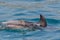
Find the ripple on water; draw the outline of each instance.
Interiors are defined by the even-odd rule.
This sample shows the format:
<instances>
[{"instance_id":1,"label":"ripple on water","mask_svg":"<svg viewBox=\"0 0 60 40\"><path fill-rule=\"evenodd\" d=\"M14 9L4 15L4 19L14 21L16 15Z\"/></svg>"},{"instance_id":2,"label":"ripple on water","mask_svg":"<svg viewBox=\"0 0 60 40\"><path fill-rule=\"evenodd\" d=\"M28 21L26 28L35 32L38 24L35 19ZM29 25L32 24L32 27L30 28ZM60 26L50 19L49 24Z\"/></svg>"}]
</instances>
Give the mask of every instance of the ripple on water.
<instances>
[{"instance_id":1,"label":"ripple on water","mask_svg":"<svg viewBox=\"0 0 60 40\"><path fill-rule=\"evenodd\" d=\"M17 13L12 16L25 16L27 14L23 13Z\"/></svg>"}]
</instances>

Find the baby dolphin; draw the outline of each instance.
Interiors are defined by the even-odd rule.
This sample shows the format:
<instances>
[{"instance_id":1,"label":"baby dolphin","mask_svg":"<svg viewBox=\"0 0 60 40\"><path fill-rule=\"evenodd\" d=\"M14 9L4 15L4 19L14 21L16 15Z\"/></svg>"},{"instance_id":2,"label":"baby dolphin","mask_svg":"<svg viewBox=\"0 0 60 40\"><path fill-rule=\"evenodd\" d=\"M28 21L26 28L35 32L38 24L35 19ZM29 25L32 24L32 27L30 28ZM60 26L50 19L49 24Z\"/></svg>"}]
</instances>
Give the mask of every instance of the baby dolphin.
<instances>
[{"instance_id":1,"label":"baby dolphin","mask_svg":"<svg viewBox=\"0 0 60 40\"><path fill-rule=\"evenodd\" d=\"M0 30L1 28L4 29L8 29L6 28L11 29L19 29L23 28L34 29L39 29L47 27L47 23L45 17L44 17L41 15L40 14L40 18L39 22L30 22L22 20L15 20L3 22L0 23L0 27L1 25Z\"/></svg>"}]
</instances>

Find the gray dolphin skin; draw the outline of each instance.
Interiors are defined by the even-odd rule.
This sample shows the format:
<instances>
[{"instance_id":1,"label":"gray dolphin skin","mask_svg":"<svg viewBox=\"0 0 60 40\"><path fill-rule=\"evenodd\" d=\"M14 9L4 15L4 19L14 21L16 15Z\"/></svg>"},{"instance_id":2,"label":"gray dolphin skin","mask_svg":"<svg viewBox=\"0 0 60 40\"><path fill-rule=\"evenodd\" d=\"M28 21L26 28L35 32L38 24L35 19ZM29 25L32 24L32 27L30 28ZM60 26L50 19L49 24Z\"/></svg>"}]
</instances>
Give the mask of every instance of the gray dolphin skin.
<instances>
[{"instance_id":1,"label":"gray dolphin skin","mask_svg":"<svg viewBox=\"0 0 60 40\"><path fill-rule=\"evenodd\" d=\"M45 17L44 18L41 14L40 17L40 18L39 22L29 22L22 20L14 20L3 22L0 23L0 29L8 29L6 28L11 29L19 29L23 28L34 29L39 29L47 27L47 23Z\"/></svg>"}]
</instances>

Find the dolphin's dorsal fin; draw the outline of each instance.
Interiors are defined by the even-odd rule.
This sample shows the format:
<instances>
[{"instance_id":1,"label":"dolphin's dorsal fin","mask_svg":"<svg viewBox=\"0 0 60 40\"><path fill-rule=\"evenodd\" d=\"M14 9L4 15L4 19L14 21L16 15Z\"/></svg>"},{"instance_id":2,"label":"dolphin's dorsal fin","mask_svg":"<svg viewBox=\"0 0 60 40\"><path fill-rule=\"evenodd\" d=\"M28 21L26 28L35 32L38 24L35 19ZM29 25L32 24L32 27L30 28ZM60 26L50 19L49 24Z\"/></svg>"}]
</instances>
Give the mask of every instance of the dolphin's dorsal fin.
<instances>
[{"instance_id":1,"label":"dolphin's dorsal fin","mask_svg":"<svg viewBox=\"0 0 60 40\"><path fill-rule=\"evenodd\" d=\"M41 14L40 17L40 26L42 27L46 27L47 25L47 23L45 17L44 18Z\"/></svg>"}]
</instances>

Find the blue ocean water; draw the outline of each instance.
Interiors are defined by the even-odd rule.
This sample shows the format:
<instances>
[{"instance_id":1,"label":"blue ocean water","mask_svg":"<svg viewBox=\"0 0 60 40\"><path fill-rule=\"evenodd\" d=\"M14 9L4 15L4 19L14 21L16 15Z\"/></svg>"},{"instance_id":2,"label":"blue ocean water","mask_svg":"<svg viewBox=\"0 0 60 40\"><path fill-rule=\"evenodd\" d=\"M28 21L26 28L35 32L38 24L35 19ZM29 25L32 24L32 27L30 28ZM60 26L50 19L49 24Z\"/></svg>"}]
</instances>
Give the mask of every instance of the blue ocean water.
<instances>
[{"instance_id":1,"label":"blue ocean water","mask_svg":"<svg viewBox=\"0 0 60 40\"><path fill-rule=\"evenodd\" d=\"M22 34L21 30L20 32L14 31L8 31L4 30L0 31L0 40L60 40L60 0L0 0L0 22L11 20L24 20L34 22L38 22L39 20L39 16L41 13L44 17L45 15L46 21L47 19L48 26L46 26L50 28L51 29L47 29L47 28L42 31L38 30L32 31L28 31L24 34Z\"/></svg>"}]
</instances>

